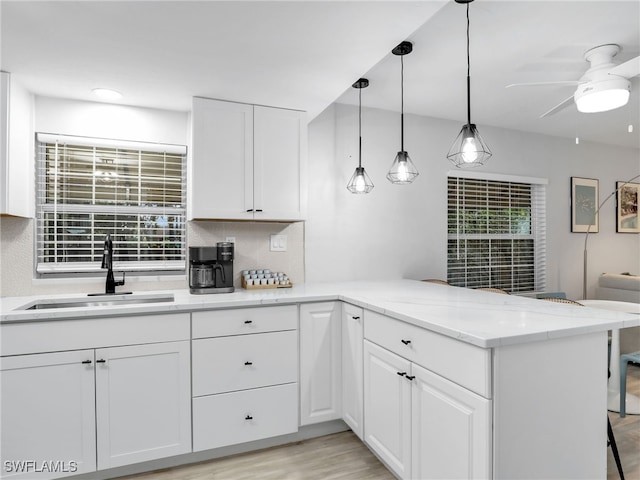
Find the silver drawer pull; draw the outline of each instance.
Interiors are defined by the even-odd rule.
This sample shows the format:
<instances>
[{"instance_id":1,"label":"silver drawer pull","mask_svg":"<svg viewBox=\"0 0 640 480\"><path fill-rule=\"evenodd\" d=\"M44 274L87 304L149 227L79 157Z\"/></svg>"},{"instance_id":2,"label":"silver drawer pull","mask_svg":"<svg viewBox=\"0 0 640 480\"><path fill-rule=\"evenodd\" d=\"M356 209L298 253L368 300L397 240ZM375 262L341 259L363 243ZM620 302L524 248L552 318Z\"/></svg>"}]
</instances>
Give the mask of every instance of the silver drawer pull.
<instances>
[{"instance_id":1,"label":"silver drawer pull","mask_svg":"<svg viewBox=\"0 0 640 480\"><path fill-rule=\"evenodd\" d=\"M244 324L249 324L253 323L252 320L246 320L245 319Z\"/></svg>"},{"instance_id":2,"label":"silver drawer pull","mask_svg":"<svg viewBox=\"0 0 640 480\"><path fill-rule=\"evenodd\" d=\"M406 374L406 372L397 372L397 375L401 376L405 376Z\"/></svg>"},{"instance_id":3,"label":"silver drawer pull","mask_svg":"<svg viewBox=\"0 0 640 480\"><path fill-rule=\"evenodd\" d=\"M250 361L247 361L243 364L246 366L250 366L254 364Z\"/></svg>"},{"instance_id":4,"label":"silver drawer pull","mask_svg":"<svg viewBox=\"0 0 640 480\"><path fill-rule=\"evenodd\" d=\"M405 378L410 381L414 380L415 378L415 376L406 375L406 377Z\"/></svg>"},{"instance_id":5,"label":"silver drawer pull","mask_svg":"<svg viewBox=\"0 0 640 480\"><path fill-rule=\"evenodd\" d=\"M250 415L246 415L245 420L253 420L253 417Z\"/></svg>"},{"instance_id":6,"label":"silver drawer pull","mask_svg":"<svg viewBox=\"0 0 640 480\"><path fill-rule=\"evenodd\" d=\"M405 345L409 345L411 342L411 340L406 340L402 339L401 342Z\"/></svg>"}]
</instances>

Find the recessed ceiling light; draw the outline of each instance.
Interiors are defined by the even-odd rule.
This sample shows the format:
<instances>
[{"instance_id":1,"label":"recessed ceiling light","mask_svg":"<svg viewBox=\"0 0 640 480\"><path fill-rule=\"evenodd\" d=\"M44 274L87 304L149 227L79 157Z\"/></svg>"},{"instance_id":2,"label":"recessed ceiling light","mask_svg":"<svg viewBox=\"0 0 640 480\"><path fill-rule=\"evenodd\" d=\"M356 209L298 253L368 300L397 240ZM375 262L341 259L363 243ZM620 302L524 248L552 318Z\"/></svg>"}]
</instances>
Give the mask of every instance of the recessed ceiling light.
<instances>
[{"instance_id":1,"label":"recessed ceiling light","mask_svg":"<svg viewBox=\"0 0 640 480\"><path fill-rule=\"evenodd\" d=\"M101 88L94 88L92 91L94 94L101 98L109 100L116 100L122 98L122 94L119 92L111 89Z\"/></svg>"}]
</instances>

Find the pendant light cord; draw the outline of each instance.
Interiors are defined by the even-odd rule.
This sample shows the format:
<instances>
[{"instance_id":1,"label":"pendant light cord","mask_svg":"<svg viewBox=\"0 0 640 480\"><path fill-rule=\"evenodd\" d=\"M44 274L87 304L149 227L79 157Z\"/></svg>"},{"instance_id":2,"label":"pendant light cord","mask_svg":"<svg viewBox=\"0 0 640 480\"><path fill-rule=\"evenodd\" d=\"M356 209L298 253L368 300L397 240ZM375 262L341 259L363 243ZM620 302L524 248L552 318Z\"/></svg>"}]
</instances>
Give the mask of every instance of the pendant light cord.
<instances>
[{"instance_id":1,"label":"pendant light cord","mask_svg":"<svg viewBox=\"0 0 640 480\"><path fill-rule=\"evenodd\" d=\"M361 101L362 87L360 87L359 90L359 164L359 168L361 168L361 153L362 148L361 127Z\"/></svg>"},{"instance_id":2,"label":"pendant light cord","mask_svg":"<svg viewBox=\"0 0 640 480\"><path fill-rule=\"evenodd\" d=\"M466 38L467 58L467 119L468 121L467 123L470 127L471 123L471 118L470 95L470 58L469 47L470 43L469 38L470 23L469 18L469 3L467 3L467 14L466 12L467 20Z\"/></svg>"},{"instance_id":3,"label":"pendant light cord","mask_svg":"<svg viewBox=\"0 0 640 480\"><path fill-rule=\"evenodd\" d=\"M404 151L404 93L403 89L404 83L404 74L403 55L400 56L401 62L401 151L405 152Z\"/></svg>"}]
</instances>

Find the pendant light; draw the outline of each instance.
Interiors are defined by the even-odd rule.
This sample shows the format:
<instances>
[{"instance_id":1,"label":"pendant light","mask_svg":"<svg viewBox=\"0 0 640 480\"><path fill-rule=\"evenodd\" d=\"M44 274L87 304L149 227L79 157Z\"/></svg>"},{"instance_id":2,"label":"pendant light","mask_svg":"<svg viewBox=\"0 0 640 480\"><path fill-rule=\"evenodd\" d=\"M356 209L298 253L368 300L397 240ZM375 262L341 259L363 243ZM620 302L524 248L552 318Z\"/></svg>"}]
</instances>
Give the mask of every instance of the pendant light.
<instances>
[{"instance_id":1,"label":"pendant light","mask_svg":"<svg viewBox=\"0 0 640 480\"><path fill-rule=\"evenodd\" d=\"M358 167L356 167L355 171L348 183L347 188L352 194L364 194L369 193L373 188L374 186L361 163L362 151L361 122L361 97L362 89L368 87L369 83L368 79L361 78L351 86L359 90L359 94L359 153L358 151L359 158Z\"/></svg>"},{"instance_id":2,"label":"pendant light","mask_svg":"<svg viewBox=\"0 0 640 480\"><path fill-rule=\"evenodd\" d=\"M394 184L404 185L412 183L419 173L410 158L408 154L404 149L404 113L403 109L404 101L403 87L404 81L404 73L403 56L412 52L412 42L404 41L392 50L393 55L400 56L401 64L401 149L397 154L393 163L387 175L387 179Z\"/></svg>"},{"instance_id":3,"label":"pendant light","mask_svg":"<svg viewBox=\"0 0 640 480\"><path fill-rule=\"evenodd\" d=\"M467 28L466 35L467 57L467 122L462 128L458 136L447 154L447 158L458 168L467 168L481 166L493 155L485 143L477 129L475 124L471 123L470 90L470 66L469 43L469 4L474 0L455 0L456 3L466 4L467 10Z\"/></svg>"}]
</instances>

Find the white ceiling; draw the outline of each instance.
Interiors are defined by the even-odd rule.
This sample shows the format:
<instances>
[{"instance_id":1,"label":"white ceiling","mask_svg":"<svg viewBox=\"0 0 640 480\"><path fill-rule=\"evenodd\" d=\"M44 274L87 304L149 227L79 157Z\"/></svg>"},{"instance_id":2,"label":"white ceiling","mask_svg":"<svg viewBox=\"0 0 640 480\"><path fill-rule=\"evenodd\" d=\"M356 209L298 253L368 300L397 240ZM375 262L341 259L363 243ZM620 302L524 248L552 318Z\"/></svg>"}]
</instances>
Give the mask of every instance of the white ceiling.
<instances>
[{"instance_id":1,"label":"white ceiling","mask_svg":"<svg viewBox=\"0 0 640 480\"><path fill-rule=\"evenodd\" d=\"M363 106L400 111L400 59L389 52L403 39L414 43L414 52L405 57L405 112L465 122L466 116L466 7L451 0L405 1L135 1L1 1L0 6L1 34L0 67L37 95L93 100L91 88L109 86L125 94L120 104L189 111L193 95L306 110L312 119L334 101L357 104L357 92L349 86L360 77L365 76L372 82L363 93ZM632 79L632 98L627 106L610 112L582 115L572 106L552 116L540 119L540 115L572 94L572 87L504 88L509 83L578 79L589 66L582 58L583 51L600 44L617 43L624 49L613 61L621 63L640 54L640 0L560 1L479 0L470 4L472 120L480 128L487 125L640 148L640 79ZM634 134L626 131L630 122L635 126Z\"/></svg>"}]
</instances>

